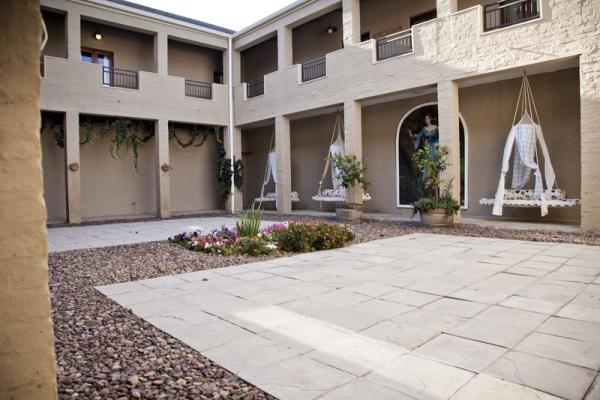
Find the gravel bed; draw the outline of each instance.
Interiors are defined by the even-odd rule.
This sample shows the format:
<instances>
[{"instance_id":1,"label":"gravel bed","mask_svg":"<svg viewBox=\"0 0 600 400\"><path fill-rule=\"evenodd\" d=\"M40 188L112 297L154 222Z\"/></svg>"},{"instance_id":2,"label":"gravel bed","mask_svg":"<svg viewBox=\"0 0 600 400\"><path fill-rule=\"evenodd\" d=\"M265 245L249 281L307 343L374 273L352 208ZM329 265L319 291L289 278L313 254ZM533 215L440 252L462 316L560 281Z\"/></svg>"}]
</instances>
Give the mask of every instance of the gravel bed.
<instances>
[{"instance_id":1,"label":"gravel bed","mask_svg":"<svg viewBox=\"0 0 600 400\"><path fill-rule=\"evenodd\" d=\"M59 398L112 399L142 398L153 399L274 399L268 395L116 304L96 291L93 286L115 283L240 264L282 256L276 255L264 257L235 256L225 257L192 252L164 241L159 242L53 253L49 257L49 273L57 357ZM600 245L600 235L539 231L506 230L463 224L448 228L426 228L414 222L371 222L350 223L357 236L357 243L418 232ZM285 218L268 215L269 220Z\"/></svg>"}]
</instances>

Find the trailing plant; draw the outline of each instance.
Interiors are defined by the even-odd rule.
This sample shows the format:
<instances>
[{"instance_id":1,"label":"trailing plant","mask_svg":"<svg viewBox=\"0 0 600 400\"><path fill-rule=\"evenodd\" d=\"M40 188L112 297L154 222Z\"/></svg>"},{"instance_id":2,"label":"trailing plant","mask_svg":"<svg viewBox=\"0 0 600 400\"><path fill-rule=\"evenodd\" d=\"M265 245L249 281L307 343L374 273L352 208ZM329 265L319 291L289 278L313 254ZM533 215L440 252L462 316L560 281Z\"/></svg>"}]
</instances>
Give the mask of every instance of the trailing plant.
<instances>
[{"instance_id":1,"label":"trailing plant","mask_svg":"<svg viewBox=\"0 0 600 400\"><path fill-rule=\"evenodd\" d=\"M223 200L226 200L231 194L232 183L240 192L243 188L243 184L244 166L242 160L237 160L234 158L232 170L231 159L226 157L226 152L223 141L222 132L222 128L218 128L216 135L218 145L217 162L217 178L219 185L219 192Z\"/></svg>"},{"instance_id":2,"label":"trailing plant","mask_svg":"<svg viewBox=\"0 0 600 400\"><path fill-rule=\"evenodd\" d=\"M332 161L339 172L338 176L342 181L342 186L347 189L354 187L356 184L360 184L365 191L369 183L365 180L364 175L366 169L354 154L347 155L339 154L327 158Z\"/></svg>"},{"instance_id":3,"label":"trailing plant","mask_svg":"<svg viewBox=\"0 0 600 400\"><path fill-rule=\"evenodd\" d=\"M205 143L209 135L212 134L218 135L219 127L191 124L174 123L170 122L169 125L169 139L174 141L183 148L186 148L190 146L199 147ZM188 137L186 141L182 140L180 136L177 133L177 128L184 130L188 133Z\"/></svg>"},{"instance_id":4,"label":"trailing plant","mask_svg":"<svg viewBox=\"0 0 600 400\"><path fill-rule=\"evenodd\" d=\"M113 158L119 158L120 149L124 146L128 149L132 149L134 166L135 171L139 173L139 146L149 141L154 135L154 122L119 117L113 119L109 118L87 117L83 122L85 137L81 144L91 143L95 140L99 140L106 137L111 128L115 131L113 139L110 140L109 149L110 153ZM102 125L98 130L94 127L102 123Z\"/></svg>"},{"instance_id":5,"label":"trailing plant","mask_svg":"<svg viewBox=\"0 0 600 400\"><path fill-rule=\"evenodd\" d=\"M41 118L40 135L47 131L51 131L55 139L57 145L61 148L65 148L65 135L63 118L61 114L55 113L51 113L41 112Z\"/></svg>"},{"instance_id":6,"label":"trailing plant","mask_svg":"<svg viewBox=\"0 0 600 400\"><path fill-rule=\"evenodd\" d=\"M253 205L252 208L246 212L241 215L238 219L236 223L236 229L238 236L243 237L255 237L259 235L260 231L260 227L262 220L263 210L259 208L255 209Z\"/></svg>"}]
</instances>

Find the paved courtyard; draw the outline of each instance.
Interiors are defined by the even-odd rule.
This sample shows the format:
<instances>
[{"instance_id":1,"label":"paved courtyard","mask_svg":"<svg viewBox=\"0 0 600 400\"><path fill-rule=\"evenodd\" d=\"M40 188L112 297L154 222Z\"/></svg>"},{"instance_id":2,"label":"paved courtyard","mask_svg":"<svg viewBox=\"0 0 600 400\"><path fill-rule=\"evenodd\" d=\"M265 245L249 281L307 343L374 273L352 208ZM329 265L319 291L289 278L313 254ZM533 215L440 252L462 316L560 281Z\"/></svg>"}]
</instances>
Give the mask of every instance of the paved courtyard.
<instances>
[{"instance_id":1,"label":"paved courtyard","mask_svg":"<svg viewBox=\"0 0 600 400\"><path fill-rule=\"evenodd\" d=\"M342 249L275 259L269 261L100 287L100 291L131 311L279 399L408 399L501 400L600 399L600 247L421 234L416 234L355 245Z\"/></svg>"}]
</instances>

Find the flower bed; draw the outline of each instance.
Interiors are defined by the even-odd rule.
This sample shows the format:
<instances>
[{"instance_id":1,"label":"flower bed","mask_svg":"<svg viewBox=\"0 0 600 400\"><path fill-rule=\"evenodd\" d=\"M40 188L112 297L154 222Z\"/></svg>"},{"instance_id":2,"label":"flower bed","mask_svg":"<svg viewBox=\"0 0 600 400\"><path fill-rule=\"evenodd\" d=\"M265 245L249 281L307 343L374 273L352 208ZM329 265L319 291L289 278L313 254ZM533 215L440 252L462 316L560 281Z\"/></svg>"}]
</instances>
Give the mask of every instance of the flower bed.
<instances>
[{"instance_id":1,"label":"flower bed","mask_svg":"<svg viewBox=\"0 0 600 400\"><path fill-rule=\"evenodd\" d=\"M246 254L253 256L266 255L276 252L305 252L332 249L344 246L355 238L354 233L345 225L320 221L316 222L308 221L277 223L261 229L258 234L251 236L243 236L238 234L238 229L224 227L207 232L198 231L184 232L169 239L170 243L175 243L193 251L225 255Z\"/></svg>"}]
</instances>

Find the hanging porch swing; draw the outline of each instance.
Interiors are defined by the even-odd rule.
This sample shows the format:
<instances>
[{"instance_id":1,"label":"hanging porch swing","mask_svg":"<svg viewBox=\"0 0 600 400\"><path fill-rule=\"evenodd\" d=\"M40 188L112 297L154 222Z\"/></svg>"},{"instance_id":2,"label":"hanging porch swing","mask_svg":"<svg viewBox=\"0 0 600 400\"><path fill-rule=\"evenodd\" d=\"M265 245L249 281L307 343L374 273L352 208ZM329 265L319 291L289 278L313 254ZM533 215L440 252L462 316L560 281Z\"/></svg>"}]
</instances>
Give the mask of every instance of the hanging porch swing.
<instances>
[{"instance_id":1,"label":"hanging porch swing","mask_svg":"<svg viewBox=\"0 0 600 400\"><path fill-rule=\"evenodd\" d=\"M523 78L511 129L505 145L500 178L495 198L480 198L480 204L493 206L492 214L496 216L502 216L504 206L511 207L540 208L542 217L548 215L548 207L573 207L579 205L579 199L567 199L566 191L558 188L554 171L544 137L529 81L525 73ZM509 162L513 152L512 180L510 189L505 189L505 177L509 169ZM534 189L525 189L533 171L535 178ZM538 151L538 143L543 155L544 163L543 174L540 165ZM521 110L521 118L517 124L517 116ZM546 185L544 190L544 180Z\"/></svg>"}]
</instances>

